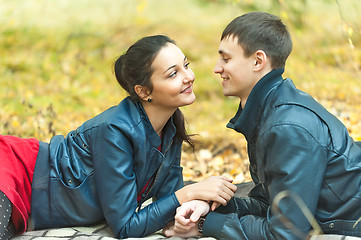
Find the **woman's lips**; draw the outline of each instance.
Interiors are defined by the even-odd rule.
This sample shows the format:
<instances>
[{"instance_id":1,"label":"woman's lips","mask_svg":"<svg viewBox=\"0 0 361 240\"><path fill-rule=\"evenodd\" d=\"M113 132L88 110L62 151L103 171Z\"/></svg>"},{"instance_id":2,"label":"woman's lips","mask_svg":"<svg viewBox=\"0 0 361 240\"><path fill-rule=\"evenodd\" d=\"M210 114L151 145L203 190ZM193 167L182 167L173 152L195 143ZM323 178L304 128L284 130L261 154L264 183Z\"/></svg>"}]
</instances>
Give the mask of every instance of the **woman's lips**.
<instances>
[{"instance_id":1,"label":"woman's lips","mask_svg":"<svg viewBox=\"0 0 361 240\"><path fill-rule=\"evenodd\" d=\"M185 89L180 92L182 93L191 93L192 91L192 85L191 85Z\"/></svg>"}]
</instances>

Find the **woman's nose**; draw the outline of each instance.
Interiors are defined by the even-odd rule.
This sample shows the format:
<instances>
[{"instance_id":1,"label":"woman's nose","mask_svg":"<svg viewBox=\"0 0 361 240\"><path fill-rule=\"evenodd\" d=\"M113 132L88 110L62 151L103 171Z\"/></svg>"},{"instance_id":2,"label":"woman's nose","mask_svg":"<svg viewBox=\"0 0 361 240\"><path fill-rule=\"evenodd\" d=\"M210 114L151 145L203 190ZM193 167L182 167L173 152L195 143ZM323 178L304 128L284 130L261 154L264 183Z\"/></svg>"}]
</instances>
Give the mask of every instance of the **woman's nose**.
<instances>
[{"instance_id":1,"label":"woman's nose","mask_svg":"<svg viewBox=\"0 0 361 240\"><path fill-rule=\"evenodd\" d=\"M185 80L188 81L194 81L195 80L195 76L194 72L190 69L189 68L187 72L186 70L186 75Z\"/></svg>"}]
</instances>

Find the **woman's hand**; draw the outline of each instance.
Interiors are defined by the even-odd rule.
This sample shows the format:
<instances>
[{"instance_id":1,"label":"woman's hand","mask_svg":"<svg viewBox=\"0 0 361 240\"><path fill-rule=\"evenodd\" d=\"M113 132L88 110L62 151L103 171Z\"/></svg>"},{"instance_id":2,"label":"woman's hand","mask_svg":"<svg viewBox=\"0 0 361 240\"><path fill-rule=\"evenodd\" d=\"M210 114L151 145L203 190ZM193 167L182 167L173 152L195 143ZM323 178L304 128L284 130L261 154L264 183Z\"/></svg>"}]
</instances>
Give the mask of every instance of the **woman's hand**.
<instances>
[{"instance_id":1,"label":"woman's hand","mask_svg":"<svg viewBox=\"0 0 361 240\"><path fill-rule=\"evenodd\" d=\"M202 200L210 202L214 202L212 205L212 211L221 204L225 206L229 200L233 197L235 192L237 188L232 182L234 181L223 176L213 176L203 181L196 183L188 185L179 190L175 193L177 197L180 204L194 200Z\"/></svg>"}]
</instances>

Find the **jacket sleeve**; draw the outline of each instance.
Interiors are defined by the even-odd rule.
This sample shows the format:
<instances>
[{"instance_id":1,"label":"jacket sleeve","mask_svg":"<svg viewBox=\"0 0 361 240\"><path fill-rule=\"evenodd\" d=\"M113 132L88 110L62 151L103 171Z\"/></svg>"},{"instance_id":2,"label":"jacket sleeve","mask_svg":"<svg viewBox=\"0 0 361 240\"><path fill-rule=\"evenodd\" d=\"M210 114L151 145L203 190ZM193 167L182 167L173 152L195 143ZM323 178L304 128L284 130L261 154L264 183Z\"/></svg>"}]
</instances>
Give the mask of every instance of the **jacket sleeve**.
<instances>
[{"instance_id":1,"label":"jacket sleeve","mask_svg":"<svg viewBox=\"0 0 361 240\"><path fill-rule=\"evenodd\" d=\"M168 194L157 201L147 206L139 211L136 211L137 207L137 194L136 177L133 171L133 156L132 145L128 138L119 130L117 126L108 125L101 129L101 133L97 135L92 147L93 149L94 173L100 204L106 220L113 232L118 238L141 237L151 234L160 229L174 217L175 209L180 205L174 193Z\"/></svg>"},{"instance_id":2,"label":"jacket sleeve","mask_svg":"<svg viewBox=\"0 0 361 240\"><path fill-rule=\"evenodd\" d=\"M226 206L221 206L215 211L222 214L235 213L240 217L247 215L266 216L268 207L268 200L264 196L263 185L259 183L254 186L249 194L250 197L234 197L228 202Z\"/></svg>"},{"instance_id":3,"label":"jacket sleeve","mask_svg":"<svg viewBox=\"0 0 361 240\"><path fill-rule=\"evenodd\" d=\"M312 214L315 213L326 165L327 156L321 144L308 132L303 128L298 126L285 124L274 126L261 137L259 144L262 150L259 150L259 158L258 173L260 181L264 186L269 196L269 204L281 191L288 190L300 196ZM203 233L208 236L212 236L218 239L301 239L305 237L311 227L309 223L300 210L299 206L290 198L285 198L278 204L282 214L275 212L272 208L268 207L266 216L244 215L235 213L223 214L215 212L209 213L204 224ZM282 217L286 217L287 221L292 223L291 227L286 227Z\"/></svg>"}]
</instances>

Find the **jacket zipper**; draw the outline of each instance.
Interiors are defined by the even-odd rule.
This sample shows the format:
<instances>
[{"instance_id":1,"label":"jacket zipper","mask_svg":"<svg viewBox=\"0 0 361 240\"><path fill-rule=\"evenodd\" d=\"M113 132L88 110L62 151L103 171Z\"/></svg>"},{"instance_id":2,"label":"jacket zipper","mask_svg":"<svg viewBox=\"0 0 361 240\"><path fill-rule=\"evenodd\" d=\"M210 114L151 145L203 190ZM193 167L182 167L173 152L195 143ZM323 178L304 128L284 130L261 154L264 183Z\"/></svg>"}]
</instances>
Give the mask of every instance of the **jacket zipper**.
<instances>
[{"instance_id":1,"label":"jacket zipper","mask_svg":"<svg viewBox=\"0 0 361 240\"><path fill-rule=\"evenodd\" d=\"M151 191L153 190L154 186L155 186L159 175L158 176L159 171L163 165L164 162L163 161L158 169L157 169L155 178L153 183L149 190L147 188L146 192L147 192L144 198L142 197L138 204L138 210L139 212L142 204L143 199L146 199ZM173 142L173 139L171 139L170 144L169 144L167 149L165 151L163 155L165 156L166 154Z\"/></svg>"}]
</instances>

